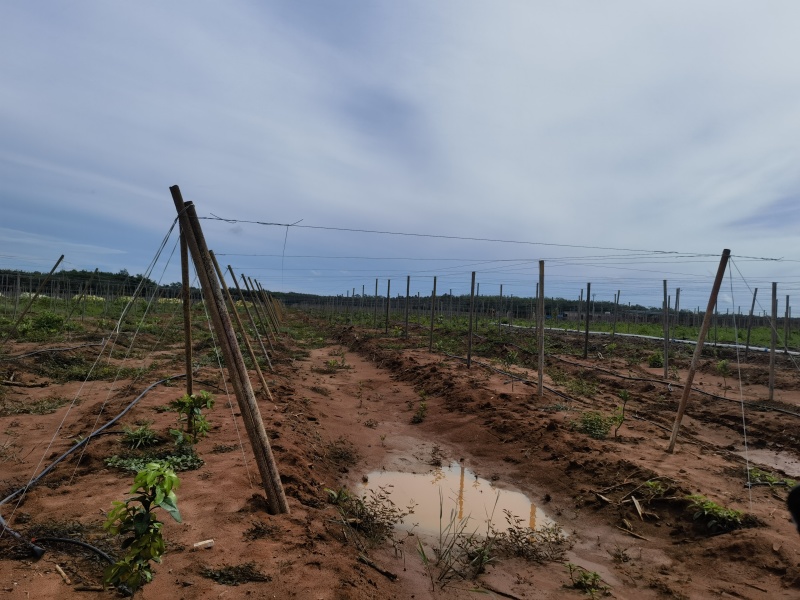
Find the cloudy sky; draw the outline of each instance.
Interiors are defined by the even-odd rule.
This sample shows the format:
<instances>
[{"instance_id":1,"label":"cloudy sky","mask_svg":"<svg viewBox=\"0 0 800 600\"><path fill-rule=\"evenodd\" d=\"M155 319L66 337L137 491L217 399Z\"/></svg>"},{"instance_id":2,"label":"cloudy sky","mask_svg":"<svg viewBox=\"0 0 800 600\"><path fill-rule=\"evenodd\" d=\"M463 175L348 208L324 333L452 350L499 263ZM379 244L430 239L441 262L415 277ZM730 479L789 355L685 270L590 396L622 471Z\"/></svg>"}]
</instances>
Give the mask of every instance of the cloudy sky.
<instances>
[{"instance_id":1,"label":"cloudy sky","mask_svg":"<svg viewBox=\"0 0 800 600\"><path fill-rule=\"evenodd\" d=\"M0 268L48 270L63 252L66 268L145 272L176 216L168 187L179 183L185 199L194 201L203 221L207 240L223 262L258 279L266 288L339 294L361 286L405 292L405 275L412 275L411 293L429 294L435 274L441 291L468 292L470 271L477 270L482 294L530 295L538 277L538 259L546 260L547 294L575 298L589 280L598 299L609 299L621 288L622 300L659 305L663 278L682 290L682 306L704 306L722 249L731 248L735 264L723 288L726 306L748 308L750 288L756 287L766 308L768 282L779 281L779 296L800 290L800 169L800 35L798 2L633 1L573 2L438 0L316 0L121 2L0 2ZM170 282L180 279L174 235L152 276ZM299 223L291 228L242 222Z\"/></svg>"}]
</instances>

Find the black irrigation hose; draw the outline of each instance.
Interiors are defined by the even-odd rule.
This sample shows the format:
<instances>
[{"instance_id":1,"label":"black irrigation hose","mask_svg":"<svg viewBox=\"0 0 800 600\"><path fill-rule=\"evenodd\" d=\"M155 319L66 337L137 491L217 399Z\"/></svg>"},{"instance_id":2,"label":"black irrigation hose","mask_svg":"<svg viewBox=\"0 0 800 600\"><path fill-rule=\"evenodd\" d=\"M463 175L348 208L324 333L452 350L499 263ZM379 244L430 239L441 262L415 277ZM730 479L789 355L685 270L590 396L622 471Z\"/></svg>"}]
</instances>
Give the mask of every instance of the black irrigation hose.
<instances>
[{"instance_id":1,"label":"black irrigation hose","mask_svg":"<svg viewBox=\"0 0 800 600\"><path fill-rule=\"evenodd\" d=\"M116 563L110 556L100 549L85 542L78 540L68 538L48 537L38 537L30 539L32 543L44 542L48 542L67 543L81 546L90 550L107 561L111 564Z\"/></svg>"},{"instance_id":2,"label":"black irrigation hose","mask_svg":"<svg viewBox=\"0 0 800 600\"><path fill-rule=\"evenodd\" d=\"M138 396L122 411L116 416L84 439L74 445L66 452L56 459L38 475L32 479L23 487L12 493L0 501L0 506L5 504L17 496L24 493L33 486L46 475L58 464L77 450L99 435L106 429L115 423L132 409L138 402L142 398L151 390L158 385L176 379L182 378L186 376L185 374L178 374L160 380L150 385ZM19 533L9 527L0 514L0 535L7 532L20 541L29 545L37 557L41 557L45 551L41 548L24 539Z\"/></svg>"}]
</instances>

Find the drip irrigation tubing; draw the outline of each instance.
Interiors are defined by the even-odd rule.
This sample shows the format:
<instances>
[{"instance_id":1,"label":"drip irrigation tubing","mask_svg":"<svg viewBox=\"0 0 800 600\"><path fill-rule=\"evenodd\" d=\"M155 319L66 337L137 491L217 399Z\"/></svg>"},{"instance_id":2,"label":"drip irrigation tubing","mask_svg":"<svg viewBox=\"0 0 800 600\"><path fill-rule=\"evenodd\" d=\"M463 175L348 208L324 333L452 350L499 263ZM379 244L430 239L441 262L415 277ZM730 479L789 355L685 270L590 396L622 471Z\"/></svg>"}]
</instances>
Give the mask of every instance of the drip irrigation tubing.
<instances>
[{"instance_id":1,"label":"drip irrigation tubing","mask_svg":"<svg viewBox=\"0 0 800 600\"><path fill-rule=\"evenodd\" d=\"M111 564L115 562L109 555L102 550L92 545L82 541L68 538L53 537L46 536L42 537L31 538L32 543L48 542L65 543L81 546L90 550L107 561Z\"/></svg>"},{"instance_id":2,"label":"drip irrigation tubing","mask_svg":"<svg viewBox=\"0 0 800 600\"><path fill-rule=\"evenodd\" d=\"M18 489L0 501L0 507L21 494L25 493L34 486L58 464L66 458L85 445L115 423L126 414L150 391L157 386L166 382L185 377L185 374L178 374L157 381L146 388L119 413L112 419L85 438L72 446L63 454L57 458L39 474L33 478L23 487ZM9 527L1 514L0 516L0 536L7 532L20 541L29 545L38 557L44 555L44 550L25 539L17 532Z\"/></svg>"}]
</instances>

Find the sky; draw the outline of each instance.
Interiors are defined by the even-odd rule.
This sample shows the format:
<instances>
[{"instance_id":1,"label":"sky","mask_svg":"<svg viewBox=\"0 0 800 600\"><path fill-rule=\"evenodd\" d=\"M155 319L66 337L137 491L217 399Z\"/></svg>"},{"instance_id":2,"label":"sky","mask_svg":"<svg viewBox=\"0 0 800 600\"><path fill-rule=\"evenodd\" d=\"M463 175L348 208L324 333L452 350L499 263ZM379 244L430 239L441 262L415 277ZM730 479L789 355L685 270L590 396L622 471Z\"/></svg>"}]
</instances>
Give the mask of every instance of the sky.
<instances>
[{"instance_id":1,"label":"sky","mask_svg":"<svg viewBox=\"0 0 800 600\"><path fill-rule=\"evenodd\" d=\"M0 268L48 271L62 253L64 269L128 270L167 283L181 279L175 232L157 254L176 217L168 186L178 183L185 199L195 203L208 243L223 263L260 281L266 289L331 294L379 290L405 294L406 275L411 277L411 294L429 295L436 275L439 292L468 293L473 270L484 294L532 295L544 259L546 295L576 298L589 281L595 297L659 306L665 278L672 297L679 286L682 306L704 308L723 248L733 253L719 307L747 310L754 287L760 288L758 306L768 310L770 282L777 281L779 300L800 290L800 86L798 2L640 1L316 0L123 2L0 2Z\"/></svg>"}]
</instances>

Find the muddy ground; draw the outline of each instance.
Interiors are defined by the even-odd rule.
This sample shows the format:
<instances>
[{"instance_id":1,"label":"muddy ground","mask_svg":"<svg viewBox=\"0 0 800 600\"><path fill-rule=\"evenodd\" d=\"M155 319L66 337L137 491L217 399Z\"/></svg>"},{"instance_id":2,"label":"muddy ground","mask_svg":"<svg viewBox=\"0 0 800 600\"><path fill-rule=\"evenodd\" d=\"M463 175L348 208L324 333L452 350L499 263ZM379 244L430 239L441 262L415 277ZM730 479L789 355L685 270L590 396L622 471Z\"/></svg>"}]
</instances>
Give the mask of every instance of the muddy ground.
<instances>
[{"instance_id":1,"label":"muddy ground","mask_svg":"<svg viewBox=\"0 0 800 600\"><path fill-rule=\"evenodd\" d=\"M213 392L218 402L208 416L214 427L196 446L204 465L181 473L178 500L183 523L163 518L167 551L151 582L136 595L142 598L461 598L484 597L540 599L612 596L616 598L800 598L800 539L785 510L788 478L800 479L800 377L789 357L781 357L774 402L767 402L767 359L757 354L739 368L736 357L707 349L694 385L707 393L692 393L675 453L665 452L692 349L673 345L675 371L663 381L663 369L647 366L655 345L621 339L591 346L588 360L581 359L580 338L548 333L544 396L537 397L531 335L486 329L476 340L476 361L469 370L462 359L464 339L442 332L430 354L426 332L414 328L407 339L397 327L390 333L330 323L294 313L273 354L274 372L265 372L274 400L267 400L254 375L253 384L291 509L290 515L269 515L235 398L226 396L224 376L205 356L213 349L207 341L196 345L198 388ZM183 346L140 335L130 356L121 340L100 380L70 379L99 355L98 337L38 343L8 342L0 358L0 496L12 494L74 444L129 405L150 383L182 372ZM380 542L359 531L360 520L342 512L343 489L355 493L367 473L381 470L426 473L455 462L498 488L521 492L563 528L567 540L549 556L518 557L497 543L480 572L442 575L445 563L436 564L437 537L416 534L413 513L404 520L413 527ZM102 530L105 512L130 489L133 474L107 465L109 456L143 453L125 446L122 428L148 422L163 440L152 452L169 452L176 415L162 408L185 391L181 379L154 387L113 428L61 463L39 483L0 508L9 525L27 538L69 538L87 542L114 557L121 556L120 541ZM0 596L12 598L80 598L116 595L113 590L98 591L105 561L81 545L38 541L48 552L36 561L25 546L7 534L0 538ZM722 507L743 512L732 526L699 515L686 496L699 493ZM626 396L624 420L599 439L592 437L590 410L607 420L622 404ZM747 428L752 487L747 486L743 421ZM194 551L193 544L211 539L213 547ZM115 382L116 365L126 368ZM718 365L728 359L729 375Z\"/></svg>"}]
</instances>

